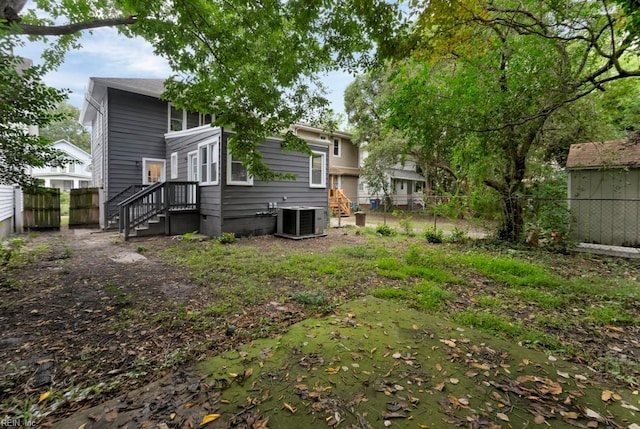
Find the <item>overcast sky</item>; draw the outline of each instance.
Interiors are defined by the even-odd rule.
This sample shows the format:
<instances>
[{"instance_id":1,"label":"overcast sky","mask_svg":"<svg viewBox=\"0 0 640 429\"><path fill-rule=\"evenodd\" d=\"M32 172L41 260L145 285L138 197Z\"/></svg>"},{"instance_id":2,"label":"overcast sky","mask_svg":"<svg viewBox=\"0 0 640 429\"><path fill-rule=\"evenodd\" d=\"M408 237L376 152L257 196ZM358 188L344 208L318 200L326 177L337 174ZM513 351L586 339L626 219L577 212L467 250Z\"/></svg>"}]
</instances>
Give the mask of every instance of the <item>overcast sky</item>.
<instances>
[{"instance_id":1,"label":"overcast sky","mask_svg":"<svg viewBox=\"0 0 640 429\"><path fill-rule=\"evenodd\" d=\"M82 47L67 54L64 64L57 71L47 74L44 80L47 85L57 88L70 89L69 103L81 108L82 104L84 91L90 77L153 78L166 78L172 73L164 59L154 55L151 46L144 40L140 38L130 39L118 34L114 28L102 28L93 31L93 34L84 34L81 42ZM344 114L343 96L347 86L354 78L347 73L336 72L325 77L324 81L330 92L328 96L335 111ZM33 60L35 64L42 62L40 58L44 45L26 42L25 46L15 50L16 54Z\"/></svg>"}]
</instances>

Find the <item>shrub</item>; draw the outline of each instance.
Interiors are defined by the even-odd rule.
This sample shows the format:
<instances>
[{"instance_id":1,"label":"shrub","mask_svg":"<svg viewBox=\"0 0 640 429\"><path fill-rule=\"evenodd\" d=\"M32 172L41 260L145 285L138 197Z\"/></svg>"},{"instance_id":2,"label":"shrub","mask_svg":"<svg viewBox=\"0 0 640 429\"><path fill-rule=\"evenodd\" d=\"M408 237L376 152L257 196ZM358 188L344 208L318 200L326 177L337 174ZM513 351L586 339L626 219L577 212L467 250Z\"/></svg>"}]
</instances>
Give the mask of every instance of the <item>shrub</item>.
<instances>
[{"instance_id":1,"label":"shrub","mask_svg":"<svg viewBox=\"0 0 640 429\"><path fill-rule=\"evenodd\" d=\"M399 223L403 230L406 236L414 236L413 227L412 216L408 216L403 218L399 221Z\"/></svg>"},{"instance_id":2,"label":"shrub","mask_svg":"<svg viewBox=\"0 0 640 429\"><path fill-rule=\"evenodd\" d=\"M460 243L465 241L468 239L468 235L466 231L463 230L456 227L454 227L454 229L449 233L447 238L449 242L454 243Z\"/></svg>"},{"instance_id":3,"label":"shrub","mask_svg":"<svg viewBox=\"0 0 640 429\"><path fill-rule=\"evenodd\" d=\"M393 236L397 233L396 232L393 228L386 224L382 224L384 225L379 225L376 229L376 233L381 236Z\"/></svg>"},{"instance_id":4,"label":"shrub","mask_svg":"<svg viewBox=\"0 0 640 429\"><path fill-rule=\"evenodd\" d=\"M442 230L438 229L431 227L433 228L428 228L425 232L425 236L426 240L430 243L442 243L444 238Z\"/></svg>"},{"instance_id":5,"label":"shrub","mask_svg":"<svg viewBox=\"0 0 640 429\"><path fill-rule=\"evenodd\" d=\"M234 233L230 232L223 232L217 239L220 244L230 244L234 242L235 242L236 238Z\"/></svg>"}]
</instances>

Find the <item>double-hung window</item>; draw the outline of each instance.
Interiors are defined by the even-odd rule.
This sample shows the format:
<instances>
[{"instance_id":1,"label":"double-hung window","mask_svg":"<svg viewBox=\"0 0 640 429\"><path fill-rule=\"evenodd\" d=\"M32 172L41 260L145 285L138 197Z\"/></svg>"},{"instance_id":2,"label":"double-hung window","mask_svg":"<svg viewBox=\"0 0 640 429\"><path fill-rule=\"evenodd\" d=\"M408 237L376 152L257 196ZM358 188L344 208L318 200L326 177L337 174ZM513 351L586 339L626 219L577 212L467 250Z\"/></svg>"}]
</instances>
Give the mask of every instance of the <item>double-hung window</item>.
<instances>
[{"instance_id":1,"label":"double-hung window","mask_svg":"<svg viewBox=\"0 0 640 429\"><path fill-rule=\"evenodd\" d=\"M198 167L199 169L198 160L198 150L192 151L187 154L187 169L188 181L198 182Z\"/></svg>"},{"instance_id":2,"label":"double-hung window","mask_svg":"<svg viewBox=\"0 0 640 429\"><path fill-rule=\"evenodd\" d=\"M310 182L309 186L312 188L326 188L326 153L322 152L316 152L314 151L312 156L310 156Z\"/></svg>"},{"instance_id":3,"label":"double-hung window","mask_svg":"<svg viewBox=\"0 0 640 429\"><path fill-rule=\"evenodd\" d=\"M198 149L198 166L199 180L201 185L218 185L219 181L218 173L219 169L219 145L220 139L218 136L199 144Z\"/></svg>"},{"instance_id":4,"label":"double-hung window","mask_svg":"<svg viewBox=\"0 0 640 429\"><path fill-rule=\"evenodd\" d=\"M177 109L173 104L169 103L168 106L168 132L177 131L181 131L187 129L187 114L186 110L182 109Z\"/></svg>"},{"instance_id":5,"label":"double-hung window","mask_svg":"<svg viewBox=\"0 0 640 429\"><path fill-rule=\"evenodd\" d=\"M248 169L241 159L237 158L232 155L230 151L227 151L227 185L253 186L253 177L249 175Z\"/></svg>"},{"instance_id":6,"label":"double-hung window","mask_svg":"<svg viewBox=\"0 0 640 429\"><path fill-rule=\"evenodd\" d=\"M334 137L333 140L333 156L338 157L342 156L341 155L341 139L339 138Z\"/></svg>"}]
</instances>

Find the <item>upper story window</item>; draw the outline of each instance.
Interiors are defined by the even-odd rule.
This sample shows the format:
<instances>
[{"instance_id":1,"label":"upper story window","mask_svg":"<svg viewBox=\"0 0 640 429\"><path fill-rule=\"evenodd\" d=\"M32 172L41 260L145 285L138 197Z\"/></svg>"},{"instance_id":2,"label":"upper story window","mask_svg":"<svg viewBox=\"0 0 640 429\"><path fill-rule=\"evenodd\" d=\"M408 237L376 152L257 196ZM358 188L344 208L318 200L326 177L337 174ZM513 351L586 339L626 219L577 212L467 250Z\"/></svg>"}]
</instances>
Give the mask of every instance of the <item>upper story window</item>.
<instances>
[{"instance_id":1,"label":"upper story window","mask_svg":"<svg viewBox=\"0 0 640 429\"><path fill-rule=\"evenodd\" d=\"M312 156L310 156L310 182L309 186L313 188L326 188L326 154L323 152L316 152L314 151Z\"/></svg>"},{"instance_id":2,"label":"upper story window","mask_svg":"<svg viewBox=\"0 0 640 429\"><path fill-rule=\"evenodd\" d=\"M187 114L186 110L182 109L177 109L173 104L169 103L168 106L168 131L179 131L187 129Z\"/></svg>"},{"instance_id":3,"label":"upper story window","mask_svg":"<svg viewBox=\"0 0 640 429\"><path fill-rule=\"evenodd\" d=\"M342 156L341 155L341 139L339 138L334 137L333 140L333 156L338 157Z\"/></svg>"},{"instance_id":4,"label":"upper story window","mask_svg":"<svg viewBox=\"0 0 640 429\"><path fill-rule=\"evenodd\" d=\"M212 123L214 120L214 116L211 114L199 114L199 126L207 125Z\"/></svg>"},{"instance_id":5,"label":"upper story window","mask_svg":"<svg viewBox=\"0 0 640 429\"><path fill-rule=\"evenodd\" d=\"M253 186L253 177L249 175L247 166L243 164L243 161L234 157L228 150L227 155L227 184L230 185Z\"/></svg>"},{"instance_id":6,"label":"upper story window","mask_svg":"<svg viewBox=\"0 0 640 429\"><path fill-rule=\"evenodd\" d=\"M218 136L210 140L199 144L198 149L199 180L201 185L218 185L219 181L218 175L219 167L219 145L220 139Z\"/></svg>"}]
</instances>

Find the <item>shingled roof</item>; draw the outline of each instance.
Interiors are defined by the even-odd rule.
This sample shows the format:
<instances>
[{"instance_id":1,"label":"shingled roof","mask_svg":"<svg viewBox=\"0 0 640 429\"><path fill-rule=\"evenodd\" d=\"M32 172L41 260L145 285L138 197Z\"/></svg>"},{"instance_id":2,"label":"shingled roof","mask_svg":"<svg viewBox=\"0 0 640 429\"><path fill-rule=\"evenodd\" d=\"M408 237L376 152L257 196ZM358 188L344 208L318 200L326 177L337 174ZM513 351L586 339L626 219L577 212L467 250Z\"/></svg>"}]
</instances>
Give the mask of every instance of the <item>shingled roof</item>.
<instances>
[{"instance_id":1,"label":"shingled roof","mask_svg":"<svg viewBox=\"0 0 640 429\"><path fill-rule=\"evenodd\" d=\"M566 169L586 169L606 167L640 167L640 143L626 139L602 142L594 142L571 145L566 165Z\"/></svg>"}]
</instances>

